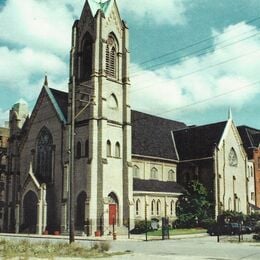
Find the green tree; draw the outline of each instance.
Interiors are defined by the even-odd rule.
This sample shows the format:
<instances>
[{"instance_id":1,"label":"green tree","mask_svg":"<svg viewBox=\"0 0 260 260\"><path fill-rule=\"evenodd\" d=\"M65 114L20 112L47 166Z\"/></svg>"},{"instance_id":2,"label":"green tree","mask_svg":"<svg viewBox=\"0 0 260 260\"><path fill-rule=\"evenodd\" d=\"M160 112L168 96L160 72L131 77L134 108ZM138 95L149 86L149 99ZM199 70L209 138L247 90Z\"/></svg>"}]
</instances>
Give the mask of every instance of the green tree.
<instances>
[{"instance_id":1,"label":"green tree","mask_svg":"<svg viewBox=\"0 0 260 260\"><path fill-rule=\"evenodd\" d=\"M178 219L176 223L178 227L187 228L199 226L205 226L205 222L213 222L212 206L208 199L208 194L206 189L199 181L193 181L188 184L186 191L179 199L176 212Z\"/></svg>"}]
</instances>

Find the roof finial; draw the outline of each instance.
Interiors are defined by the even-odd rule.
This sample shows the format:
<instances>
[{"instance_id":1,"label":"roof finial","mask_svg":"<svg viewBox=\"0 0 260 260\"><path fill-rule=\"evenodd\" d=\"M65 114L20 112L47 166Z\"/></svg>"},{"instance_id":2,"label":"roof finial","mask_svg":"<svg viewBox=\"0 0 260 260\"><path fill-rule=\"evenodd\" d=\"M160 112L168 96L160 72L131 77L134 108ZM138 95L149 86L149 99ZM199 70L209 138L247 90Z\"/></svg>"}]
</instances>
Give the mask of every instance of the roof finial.
<instances>
[{"instance_id":1,"label":"roof finial","mask_svg":"<svg viewBox=\"0 0 260 260\"><path fill-rule=\"evenodd\" d=\"M229 108L228 115L228 119L231 120L233 119L232 115L232 111L230 106Z\"/></svg>"},{"instance_id":2,"label":"roof finial","mask_svg":"<svg viewBox=\"0 0 260 260\"><path fill-rule=\"evenodd\" d=\"M44 86L48 86L48 78L47 73L45 73Z\"/></svg>"}]
</instances>

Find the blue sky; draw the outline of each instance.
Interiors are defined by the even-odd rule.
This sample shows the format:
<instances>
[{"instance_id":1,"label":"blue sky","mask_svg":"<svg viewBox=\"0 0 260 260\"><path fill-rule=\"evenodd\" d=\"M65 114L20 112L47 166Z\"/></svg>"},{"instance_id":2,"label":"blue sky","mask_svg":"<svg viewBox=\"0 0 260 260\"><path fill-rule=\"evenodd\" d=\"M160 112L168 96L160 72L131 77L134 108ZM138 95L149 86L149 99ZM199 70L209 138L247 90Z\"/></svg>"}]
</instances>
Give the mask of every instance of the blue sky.
<instances>
[{"instance_id":1,"label":"blue sky","mask_svg":"<svg viewBox=\"0 0 260 260\"><path fill-rule=\"evenodd\" d=\"M197 125L226 120L229 107L232 108L234 121L238 125L245 124L253 127L260 128L260 73L260 0L254 0L145 0L118 0L121 16L128 24L130 31L131 61L131 92L132 108L145 112L181 121L191 125ZM43 1L35 0L0 0L0 121L1 125L8 117L8 111L14 103L20 100L26 101L32 109L43 83L44 73L48 74L50 87L66 90L68 78L68 61L70 46L71 27L74 19L79 17L85 0L47 0Z\"/></svg>"}]
</instances>

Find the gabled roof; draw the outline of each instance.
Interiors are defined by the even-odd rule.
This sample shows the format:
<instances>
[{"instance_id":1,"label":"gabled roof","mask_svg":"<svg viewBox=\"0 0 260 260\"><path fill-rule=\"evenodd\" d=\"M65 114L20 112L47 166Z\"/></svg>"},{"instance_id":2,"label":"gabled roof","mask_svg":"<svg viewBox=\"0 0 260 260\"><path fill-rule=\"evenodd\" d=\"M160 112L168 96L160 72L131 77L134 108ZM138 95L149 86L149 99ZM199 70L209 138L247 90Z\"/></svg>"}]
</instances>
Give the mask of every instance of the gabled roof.
<instances>
[{"instance_id":1,"label":"gabled roof","mask_svg":"<svg viewBox=\"0 0 260 260\"><path fill-rule=\"evenodd\" d=\"M148 156L167 159L176 160L178 159L175 149L171 133L171 131L182 129L187 127L184 123L162 118L139 112L132 110L132 153L135 155Z\"/></svg>"},{"instance_id":2,"label":"gabled roof","mask_svg":"<svg viewBox=\"0 0 260 260\"><path fill-rule=\"evenodd\" d=\"M181 185L175 182L170 181L164 182L166 181L152 180L147 180L134 178L133 181L133 190L136 191L156 192L182 193L186 190Z\"/></svg>"},{"instance_id":3,"label":"gabled roof","mask_svg":"<svg viewBox=\"0 0 260 260\"><path fill-rule=\"evenodd\" d=\"M51 90L48 86L44 85L43 87L47 93L58 115L60 120L64 122L65 123L67 122L66 117L65 111L62 111L62 105L64 102L64 100L60 100L65 97L65 92L60 91L52 89ZM66 96L68 95L66 92Z\"/></svg>"},{"instance_id":4,"label":"gabled roof","mask_svg":"<svg viewBox=\"0 0 260 260\"><path fill-rule=\"evenodd\" d=\"M205 158L212 157L213 155L214 147L219 144L221 138L227 123L228 122L225 121L212 124L195 127L191 127L181 130L173 131L173 135L175 140L176 146L180 161L185 160L189 160Z\"/></svg>"},{"instance_id":5,"label":"gabled roof","mask_svg":"<svg viewBox=\"0 0 260 260\"><path fill-rule=\"evenodd\" d=\"M246 151L249 159L252 159L253 157L253 150L254 148L258 148L260 143L260 130L256 129L246 126L239 126L238 129L239 133L243 143L244 148Z\"/></svg>"},{"instance_id":6,"label":"gabled roof","mask_svg":"<svg viewBox=\"0 0 260 260\"><path fill-rule=\"evenodd\" d=\"M55 100L57 105L58 105L59 111L60 112L61 112L65 120L67 121L68 105L68 93L61 91L55 89L49 88Z\"/></svg>"}]
</instances>

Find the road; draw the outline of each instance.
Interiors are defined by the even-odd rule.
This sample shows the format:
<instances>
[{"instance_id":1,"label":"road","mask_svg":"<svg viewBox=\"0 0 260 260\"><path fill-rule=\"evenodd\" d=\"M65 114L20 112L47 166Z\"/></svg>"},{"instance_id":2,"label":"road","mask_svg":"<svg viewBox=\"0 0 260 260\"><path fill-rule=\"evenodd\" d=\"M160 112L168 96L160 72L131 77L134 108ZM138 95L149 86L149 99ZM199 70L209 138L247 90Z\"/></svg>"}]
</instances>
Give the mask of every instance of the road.
<instances>
[{"instance_id":1,"label":"road","mask_svg":"<svg viewBox=\"0 0 260 260\"><path fill-rule=\"evenodd\" d=\"M114 251L121 251L130 250L134 253L123 257L123 259L156 259L189 260L205 259L212 260L245 260L249 259L256 260L260 260L260 243L248 243L244 242L240 243L236 242L228 242L221 239L221 243L217 243L216 237L199 237L195 238L190 238L173 240L140 242L141 241L133 241L129 242L125 241L116 241L111 244ZM113 259L122 259L122 257L113 257Z\"/></svg>"}]
</instances>

